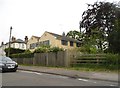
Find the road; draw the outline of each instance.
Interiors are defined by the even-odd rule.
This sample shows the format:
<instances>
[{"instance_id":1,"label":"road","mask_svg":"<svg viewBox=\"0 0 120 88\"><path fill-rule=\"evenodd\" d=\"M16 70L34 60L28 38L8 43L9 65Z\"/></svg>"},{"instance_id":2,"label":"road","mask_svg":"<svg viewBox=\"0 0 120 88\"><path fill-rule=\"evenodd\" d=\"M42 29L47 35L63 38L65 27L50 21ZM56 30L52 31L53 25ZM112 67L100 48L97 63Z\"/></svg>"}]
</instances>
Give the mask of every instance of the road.
<instances>
[{"instance_id":1,"label":"road","mask_svg":"<svg viewBox=\"0 0 120 88\"><path fill-rule=\"evenodd\" d=\"M63 76L54 75L41 73L26 71L19 70L16 72L10 72L2 73L2 86L117 86L118 84L117 82L113 82L103 81L98 80L84 79L80 78L76 79Z\"/></svg>"}]
</instances>

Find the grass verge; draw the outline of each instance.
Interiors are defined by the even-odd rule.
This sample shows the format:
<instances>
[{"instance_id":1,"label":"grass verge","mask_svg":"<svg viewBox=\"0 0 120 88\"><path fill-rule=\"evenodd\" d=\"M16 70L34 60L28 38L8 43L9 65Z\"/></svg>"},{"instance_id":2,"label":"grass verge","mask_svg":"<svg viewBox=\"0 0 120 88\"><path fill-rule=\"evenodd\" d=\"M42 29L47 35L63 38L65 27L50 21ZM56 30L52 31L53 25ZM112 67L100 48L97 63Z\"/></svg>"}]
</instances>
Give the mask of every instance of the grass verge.
<instances>
[{"instance_id":1,"label":"grass verge","mask_svg":"<svg viewBox=\"0 0 120 88\"><path fill-rule=\"evenodd\" d=\"M21 64L19 65L26 66L30 66L43 67L47 67L48 69L55 68L60 68L68 70L72 70L81 71L87 71L92 72L90 71L95 72L111 72L118 73L118 71L120 71L117 66L111 66L97 65L88 64L84 65L80 65L69 67L63 67L55 66L57 67L49 66L36 65L26 64Z\"/></svg>"}]
</instances>

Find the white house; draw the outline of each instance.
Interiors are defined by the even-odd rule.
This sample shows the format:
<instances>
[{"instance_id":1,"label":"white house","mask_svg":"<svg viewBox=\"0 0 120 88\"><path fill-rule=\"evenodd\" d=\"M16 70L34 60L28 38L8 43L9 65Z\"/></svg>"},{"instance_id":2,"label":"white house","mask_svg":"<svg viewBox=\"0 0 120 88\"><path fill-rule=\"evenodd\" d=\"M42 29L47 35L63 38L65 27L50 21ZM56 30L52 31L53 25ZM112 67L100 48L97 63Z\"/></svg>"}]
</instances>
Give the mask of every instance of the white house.
<instances>
[{"instance_id":1,"label":"white house","mask_svg":"<svg viewBox=\"0 0 120 88\"><path fill-rule=\"evenodd\" d=\"M25 40L24 42L22 39L17 39L14 37L12 37L12 41L10 43L10 47L12 48L16 48L24 50L26 50L26 43L28 40L27 36L26 35ZM7 44L1 44L0 49L3 49L4 51L4 49L9 47L9 43L5 43Z\"/></svg>"}]
</instances>

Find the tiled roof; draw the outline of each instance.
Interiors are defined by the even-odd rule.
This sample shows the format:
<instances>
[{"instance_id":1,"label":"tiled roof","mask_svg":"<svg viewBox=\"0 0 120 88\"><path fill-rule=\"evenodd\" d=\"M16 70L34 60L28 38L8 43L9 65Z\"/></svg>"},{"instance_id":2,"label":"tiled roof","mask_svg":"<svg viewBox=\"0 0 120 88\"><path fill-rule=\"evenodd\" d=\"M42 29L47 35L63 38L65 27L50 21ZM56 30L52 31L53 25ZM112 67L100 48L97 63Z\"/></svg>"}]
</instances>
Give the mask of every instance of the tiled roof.
<instances>
[{"instance_id":1,"label":"tiled roof","mask_svg":"<svg viewBox=\"0 0 120 88\"><path fill-rule=\"evenodd\" d=\"M41 37L35 36L31 36L39 39Z\"/></svg>"},{"instance_id":2,"label":"tiled roof","mask_svg":"<svg viewBox=\"0 0 120 88\"><path fill-rule=\"evenodd\" d=\"M18 39L12 42L13 43L24 43L26 42L21 39Z\"/></svg>"},{"instance_id":3,"label":"tiled roof","mask_svg":"<svg viewBox=\"0 0 120 88\"><path fill-rule=\"evenodd\" d=\"M57 38L57 39L62 40L71 41L80 43L80 41L73 38L71 38L69 37L56 34L55 33L47 32L47 33L51 34Z\"/></svg>"}]
</instances>

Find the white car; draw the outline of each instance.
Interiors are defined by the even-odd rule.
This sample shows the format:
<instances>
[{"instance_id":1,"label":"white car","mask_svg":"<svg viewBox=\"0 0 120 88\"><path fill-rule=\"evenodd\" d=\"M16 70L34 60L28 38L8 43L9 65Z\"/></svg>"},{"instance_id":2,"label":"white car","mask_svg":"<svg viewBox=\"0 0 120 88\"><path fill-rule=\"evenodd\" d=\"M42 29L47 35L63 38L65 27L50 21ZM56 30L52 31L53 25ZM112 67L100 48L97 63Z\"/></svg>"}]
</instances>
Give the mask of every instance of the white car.
<instances>
[{"instance_id":1,"label":"white car","mask_svg":"<svg viewBox=\"0 0 120 88\"><path fill-rule=\"evenodd\" d=\"M12 71L16 72L17 68L18 68L18 64L10 58L5 56L0 56L0 70L3 72L8 71Z\"/></svg>"}]
</instances>

